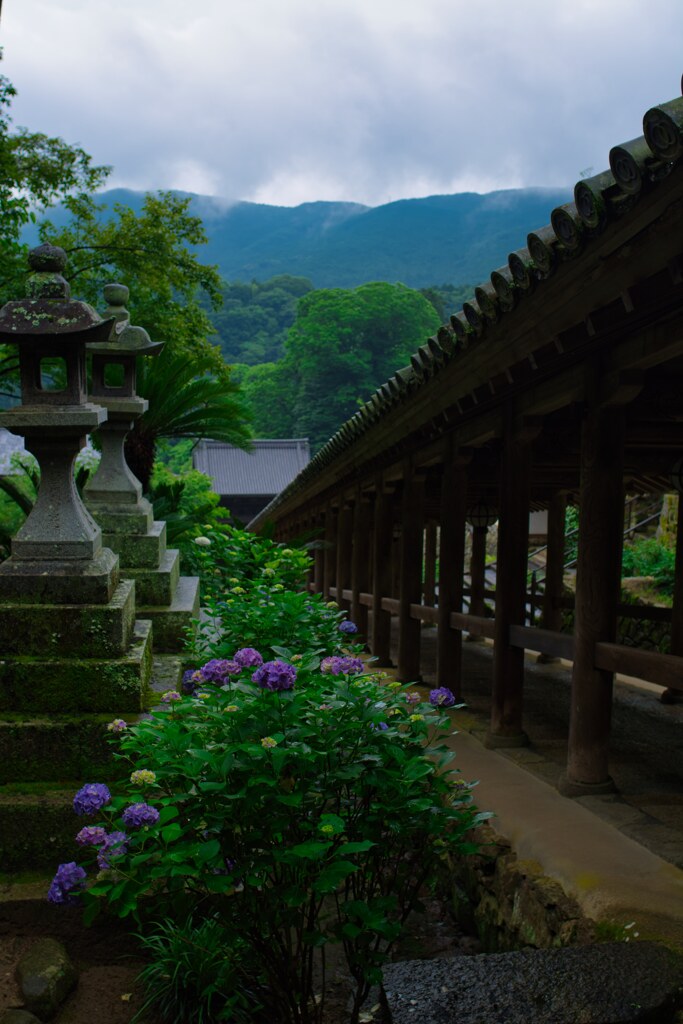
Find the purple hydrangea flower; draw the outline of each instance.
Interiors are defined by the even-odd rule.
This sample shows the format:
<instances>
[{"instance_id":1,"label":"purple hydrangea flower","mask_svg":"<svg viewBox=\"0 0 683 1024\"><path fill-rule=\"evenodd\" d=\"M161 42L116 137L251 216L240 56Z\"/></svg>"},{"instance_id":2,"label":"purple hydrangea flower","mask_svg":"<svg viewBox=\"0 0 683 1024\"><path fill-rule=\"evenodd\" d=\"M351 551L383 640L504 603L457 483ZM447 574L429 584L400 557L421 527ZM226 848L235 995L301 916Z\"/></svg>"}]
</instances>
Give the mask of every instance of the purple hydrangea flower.
<instances>
[{"instance_id":1,"label":"purple hydrangea flower","mask_svg":"<svg viewBox=\"0 0 683 1024\"><path fill-rule=\"evenodd\" d=\"M143 802L133 804L126 808L122 815L122 821L127 827L136 828L155 824L159 818L159 812L153 807Z\"/></svg>"},{"instance_id":2,"label":"purple hydrangea flower","mask_svg":"<svg viewBox=\"0 0 683 1024\"><path fill-rule=\"evenodd\" d=\"M200 670L188 669L183 674L181 686L182 693L186 695L193 695L196 691L201 682L204 682Z\"/></svg>"},{"instance_id":3,"label":"purple hydrangea flower","mask_svg":"<svg viewBox=\"0 0 683 1024\"><path fill-rule=\"evenodd\" d=\"M95 826L86 826L79 831L80 832L76 835L75 840L78 845L85 846L92 845L97 846L103 843L106 837L106 832L103 827Z\"/></svg>"},{"instance_id":4,"label":"purple hydrangea flower","mask_svg":"<svg viewBox=\"0 0 683 1024\"><path fill-rule=\"evenodd\" d=\"M205 683L209 682L222 685L228 682L230 676L238 674L240 670L240 664L237 660L213 659L206 663L200 670L201 681Z\"/></svg>"},{"instance_id":5,"label":"purple hydrangea flower","mask_svg":"<svg viewBox=\"0 0 683 1024\"><path fill-rule=\"evenodd\" d=\"M346 635L354 634L358 632L358 626L350 620L344 620L339 624L338 628L340 632Z\"/></svg>"},{"instance_id":6,"label":"purple hydrangea flower","mask_svg":"<svg viewBox=\"0 0 683 1024\"><path fill-rule=\"evenodd\" d=\"M297 673L296 667L278 660L262 664L252 675L252 679L260 688L272 691L283 691L293 689Z\"/></svg>"},{"instance_id":7,"label":"purple hydrangea flower","mask_svg":"<svg viewBox=\"0 0 683 1024\"><path fill-rule=\"evenodd\" d=\"M240 667L251 667L255 668L263 665L263 657L259 652L252 648L243 648L235 652L234 659Z\"/></svg>"},{"instance_id":8,"label":"purple hydrangea flower","mask_svg":"<svg viewBox=\"0 0 683 1024\"><path fill-rule=\"evenodd\" d=\"M456 699L452 691L444 686L430 691L429 698L430 703L435 707L451 707L455 705Z\"/></svg>"},{"instance_id":9,"label":"purple hydrangea flower","mask_svg":"<svg viewBox=\"0 0 683 1024\"><path fill-rule=\"evenodd\" d=\"M388 730L388 724L383 721L371 725L371 728L376 731L384 731Z\"/></svg>"},{"instance_id":10,"label":"purple hydrangea flower","mask_svg":"<svg viewBox=\"0 0 683 1024\"><path fill-rule=\"evenodd\" d=\"M65 864L60 864L48 891L47 900L56 904L74 904L79 902L79 895L85 887L86 871L73 861Z\"/></svg>"},{"instance_id":11,"label":"purple hydrangea flower","mask_svg":"<svg viewBox=\"0 0 683 1024\"><path fill-rule=\"evenodd\" d=\"M122 855L126 852L127 848L128 837L126 833L122 831L113 831L107 835L101 848L98 852L97 862L100 870L107 870L110 866L110 858Z\"/></svg>"},{"instance_id":12,"label":"purple hydrangea flower","mask_svg":"<svg viewBox=\"0 0 683 1024\"><path fill-rule=\"evenodd\" d=\"M111 800L111 795L107 785L95 783L93 784L87 784L80 789L75 796L73 802L73 806L76 813L80 815L93 815Z\"/></svg>"},{"instance_id":13,"label":"purple hydrangea flower","mask_svg":"<svg viewBox=\"0 0 683 1024\"><path fill-rule=\"evenodd\" d=\"M332 656L324 659L321 663L321 672L334 675L344 675L359 674L364 671L364 666L361 659L349 656Z\"/></svg>"}]
</instances>

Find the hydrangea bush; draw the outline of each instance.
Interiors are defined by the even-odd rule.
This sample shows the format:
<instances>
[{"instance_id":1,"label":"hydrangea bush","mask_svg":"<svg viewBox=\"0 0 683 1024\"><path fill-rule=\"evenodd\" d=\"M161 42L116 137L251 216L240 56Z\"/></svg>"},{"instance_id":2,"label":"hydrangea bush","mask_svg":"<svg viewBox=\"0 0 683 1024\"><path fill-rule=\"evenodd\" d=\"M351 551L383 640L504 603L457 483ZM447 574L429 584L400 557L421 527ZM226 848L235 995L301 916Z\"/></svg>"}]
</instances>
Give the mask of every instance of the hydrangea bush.
<instances>
[{"instance_id":1,"label":"hydrangea bush","mask_svg":"<svg viewBox=\"0 0 683 1024\"><path fill-rule=\"evenodd\" d=\"M433 875L442 853L472 851L466 833L484 817L472 805L470 787L450 765L452 754L442 743L447 718L441 708L451 703L440 690L427 702L416 692L363 671L363 663L351 655L331 655L321 663L280 648L278 658L267 660L259 649L244 645L186 675L184 690L137 725L110 732L126 777L111 789L93 782L81 788L73 806L93 820L77 833L78 862L60 866L50 891L55 903L83 899L89 921L103 904L123 918L131 914L141 923L148 913L181 920L200 906L219 923L233 961L244 957L273 1018L304 1024L321 1020L325 946L341 944L356 986L353 1019L424 884Z\"/></svg>"},{"instance_id":2,"label":"hydrangea bush","mask_svg":"<svg viewBox=\"0 0 683 1024\"><path fill-rule=\"evenodd\" d=\"M249 589L258 582L294 591L302 586L311 566L311 556L303 549L281 545L262 537L258 537L224 523L211 522L204 525L192 542L186 544L183 553L183 572L201 576L202 600L223 600L235 588Z\"/></svg>"}]
</instances>

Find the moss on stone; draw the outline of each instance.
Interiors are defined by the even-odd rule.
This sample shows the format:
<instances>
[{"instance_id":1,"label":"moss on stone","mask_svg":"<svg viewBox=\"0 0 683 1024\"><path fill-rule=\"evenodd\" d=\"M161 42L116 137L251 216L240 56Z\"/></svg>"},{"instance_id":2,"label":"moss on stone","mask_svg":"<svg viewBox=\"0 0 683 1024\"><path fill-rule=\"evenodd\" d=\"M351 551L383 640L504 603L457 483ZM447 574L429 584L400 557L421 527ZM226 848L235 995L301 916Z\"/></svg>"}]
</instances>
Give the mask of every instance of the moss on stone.
<instances>
[{"instance_id":1,"label":"moss on stone","mask_svg":"<svg viewBox=\"0 0 683 1024\"><path fill-rule=\"evenodd\" d=\"M55 658L31 656L19 656L0 662L0 714L6 711L28 714L126 713L140 711L145 706L152 666L151 623L146 620L137 620L135 626L131 645L124 656L112 659L90 658Z\"/></svg>"},{"instance_id":2,"label":"moss on stone","mask_svg":"<svg viewBox=\"0 0 683 1024\"><path fill-rule=\"evenodd\" d=\"M15 716L0 721L0 748L4 752L0 764L0 784L29 783L45 783L58 778L80 778L94 773L101 779L110 778L116 773L112 747L107 740L107 724L111 716L62 716L52 719Z\"/></svg>"}]
</instances>

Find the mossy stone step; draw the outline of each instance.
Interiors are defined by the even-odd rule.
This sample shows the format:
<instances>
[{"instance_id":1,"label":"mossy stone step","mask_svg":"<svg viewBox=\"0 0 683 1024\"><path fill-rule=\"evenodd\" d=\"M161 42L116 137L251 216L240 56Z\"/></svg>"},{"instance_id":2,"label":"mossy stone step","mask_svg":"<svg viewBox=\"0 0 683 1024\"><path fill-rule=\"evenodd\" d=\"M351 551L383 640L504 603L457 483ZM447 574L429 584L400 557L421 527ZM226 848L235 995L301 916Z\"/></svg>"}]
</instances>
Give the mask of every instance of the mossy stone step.
<instances>
[{"instance_id":1,"label":"mossy stone step","mask_svg":"<svg viewBox=\"0 0 683 1024\"><path fill-rule=\"evenodd\" d=\"M180 576L180 557L178 549L169 549L164 554L158 566L154 568L127 568L123 570L124 574L135 582L136 590L136 601L138 608L149 606L169 606L174 599Z\"/></svg>"},{"instance_id":2,"label":"mossy stone step","mask_svg":"<svg viewBox=\"0 0 683 1024\"><path fill-rule=\"evenodd\" d=\"M114 707L119 714L140 712L149 704L149 685L152 663L152 623L147 619L135 620L131 643L124 655L116 658L55 658L35 656L17 656L10 660L0 661L0 716L6 712L25 714L58 714L109 713Z\"/></svg>"},{"instance_id":3,"label":"mossy stone step","mask_svg":"<svg viewBox=\"0 0 683 1024\"><path fill-rule=\"evenodd\" d=\"M66 658L117 658L124 654L131 640L135 617L135 590L132 580L121 580L108 604L47 604L37 607L11 601L0 601L0 649L4 657L27 656Z\"/></svg>"},{"instance_id":4,"label":"mossy stone step","mask_svg":"<svg viewBox=\"0 0 683 1024\"><path fill-rule=\"evenodd\" d=\"M162 521L154 521L148 533L142 534L103 533L103 543L119 555L123 576L128 569L155 569L159 567L166 550L166 523Z\"/></svg>"},{"instance_id":5,"label":"mossy stone step","mask_svg":"<svg viewBox=\"0 0 683 1024\"><path fill-rule=\"evenodd\" d=\"M15 715L0 718L0 784L28 782L49 782L57 778L83 778L95 772L101 779L108 779L119 772L113 757L113 749L108 739L107 725L114 718L122 717L113 711L106 715L85 715L32 717ZM137 716L128 716L131 722L136 720Z\"/></svg>"},{"instance_id":6,"label":"mossy stone step","mask_svg":"<svg viewBox=\"0 0 683 1024\"><path fill-rule=\"evenodd\" d=\"M154 630L154 652L174 653L184 650L186 643L188 630L196 629L199 618L199 578L181 576L172 603L167 606L138 605L136 614L152 620Z\"/></svg>"},{"instance_id":7,"label":"mossy stone step","mask_svg":"<svg viewBox=\"0 0 683 1024\"><path fill-rule=\"evenodd\" d=\"M76 859L75 835L87 821L77 816L73 809L73 796L84 783L80 780L73 783L66 781L56 784L37 784L23 787L0 787L0 872L17 872L32 869L56 869L58 864ZM92 776L85 781L99 781Z\"/></svg>"}]
</instances>

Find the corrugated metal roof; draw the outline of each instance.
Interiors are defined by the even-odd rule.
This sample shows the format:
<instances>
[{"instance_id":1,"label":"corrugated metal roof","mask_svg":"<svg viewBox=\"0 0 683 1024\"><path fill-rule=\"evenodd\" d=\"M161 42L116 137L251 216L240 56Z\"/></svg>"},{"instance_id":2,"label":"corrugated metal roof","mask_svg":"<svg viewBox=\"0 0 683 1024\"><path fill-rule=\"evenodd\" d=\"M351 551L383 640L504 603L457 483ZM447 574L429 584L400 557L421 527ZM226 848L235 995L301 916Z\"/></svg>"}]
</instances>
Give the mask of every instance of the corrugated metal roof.
<instances>
[{"instance_id":1,"label":"corrugated metal roof","mask_svg":"<svg viewBox=\"0 0 683 1024\"><path fill-rule=\"evenodd\" d=\"M275 495L288 485L310 461L309 439L266 439L254 441L252 451L246 452L227 443L208 440L200 441L193 454L193 467L211 477L214 491L221 495Z\"/></svg>"}]
</instances>

